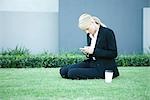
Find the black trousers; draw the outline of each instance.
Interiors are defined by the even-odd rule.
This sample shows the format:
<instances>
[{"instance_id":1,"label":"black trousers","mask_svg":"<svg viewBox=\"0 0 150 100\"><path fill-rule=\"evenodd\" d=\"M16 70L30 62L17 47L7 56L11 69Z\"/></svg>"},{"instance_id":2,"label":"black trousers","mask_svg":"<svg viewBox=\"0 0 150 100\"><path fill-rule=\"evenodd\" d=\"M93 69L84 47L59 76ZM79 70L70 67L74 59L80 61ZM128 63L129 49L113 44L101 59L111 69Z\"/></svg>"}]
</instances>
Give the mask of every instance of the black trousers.
<instances>
[{"instance_id":1,"label":"black trousers","mask_svg":"<svg viewBox=\"0 0 150 100\"><path fill-rule=\"evenodd\" d=\"M79 63L71 65L65 66L60 69L60 74L63 78L74 79L91 79L102 78L99 76L103 76L99 74L102 74L98 71L97 67L93 67L89 64L91 63L86 62L82 62L80 63Z\"/></svg>"}]
</instances>

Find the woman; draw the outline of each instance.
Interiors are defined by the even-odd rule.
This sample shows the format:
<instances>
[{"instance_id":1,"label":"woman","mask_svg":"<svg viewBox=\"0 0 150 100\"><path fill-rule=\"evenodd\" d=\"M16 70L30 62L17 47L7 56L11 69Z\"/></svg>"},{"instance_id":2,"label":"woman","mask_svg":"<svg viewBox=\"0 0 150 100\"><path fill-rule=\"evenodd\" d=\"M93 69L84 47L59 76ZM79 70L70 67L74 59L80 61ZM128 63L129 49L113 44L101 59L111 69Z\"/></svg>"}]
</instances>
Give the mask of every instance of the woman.
<instances>
[{"instance_id":1,"label":"woman","mask_svg":"<svg viewBox=\"0 0 150 100\"><path fill-rule=\"evenodd\" d=\"M91 79L100 78L104 79L105 77L104 72L105 74L105 70L112 70L113 72L113 78L114 78L120 75L119 74L115 60L115 59L117 56L117 48L116 43L115 36L112 30L108 28L96 17L92 16L88 14L82 14L79 18L79 28L85 32L87 33L87 46L84 47L79 49L88 57L88 59L82 62L76 64L70 65L65 66L60 69L60 74L63 78L76 79Z\"/></svg>"}]
</instances>

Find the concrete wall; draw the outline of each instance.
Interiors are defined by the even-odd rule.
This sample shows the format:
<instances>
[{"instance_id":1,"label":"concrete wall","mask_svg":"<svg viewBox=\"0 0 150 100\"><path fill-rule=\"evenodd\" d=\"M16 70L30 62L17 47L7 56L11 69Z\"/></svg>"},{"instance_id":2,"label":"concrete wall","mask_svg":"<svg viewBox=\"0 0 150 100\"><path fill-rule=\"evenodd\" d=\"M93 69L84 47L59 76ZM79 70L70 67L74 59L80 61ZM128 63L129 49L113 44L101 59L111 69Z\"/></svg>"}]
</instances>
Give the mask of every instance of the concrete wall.
<instances>
[{"instance_id":1,"label":"concrete wall","mask_svg":"<svg viewBox=\"0 0 150 100\"><path fill-rule=\"evenodd\" d=\"M142 51L143 45L142 41L143 41L143 14L143 7L147 7L148 5L148 0L60 0L60 4L59 11L60 11L59 18L60 23L59 25L60 37L59 35L60 45L60 51L77 51L79 47L85 46L86 42L85 33L82 32L78 27L78 19L81 14L85 12L89 13L98 17L110 28L113 29L116 35L117 42L118 48L119 53L141 53Z\"/></svg>"},{"instance_id":2,"label":"concrete wall","mask_svg":"<svg viewBox=\"0 0 150 100\"><path fill-rule=\"evenodd\" d=\"M60 1L56 0L9 0L0 0L0 48L6 49L9 48L15 48L16 45L22 46L27 48L31 50L32 53L39 53L45 51L49 51L52 53L57 53L58 51L58 25L58 8L59 4L57 3Z\"/></svg>"},{"instance_id":3,"label":"concrete wall","mask_svg":"<svg viewBox=\"0 0 150 100\"><path fill-rule=\"evenodd\" d=\"M0 0L0 10L3 11L15 11L30 12L58 12L59 6L58 8L59 4L58 5L59 1L60 0Z\"/></svg>"},{"instance_id":4,"label":"concrete wall","mask_svg":"<svg viewBox=\"0 0 150 100\"><path fill-rule=\"evenodd\" d=\"M143 49L144 53L150 53L150 8L144 8L143 11Z\"/></svg>"},{"instance_id":5,"label":"concrete wall","mask_svg":"<svg viewBox=\"0 0 150 100\"><path fill-rule=\"evenodd\" d=\"M150 6L150 0L41 0L0 0L0 48L13 48L17 45L24 46L30 49L34 53L38 53L47 50L53 53L60 51L58 50L67 52L72 51L78 51L78 49L86 44L86 37L85 33L81 31L78 27L78 19L81 14L85 12L89 13L98 17L109 27L114 30L116 36L118 48L119 53L141 53L143 50L143 11L143 7Z\"/></svg>"}]
</instances>

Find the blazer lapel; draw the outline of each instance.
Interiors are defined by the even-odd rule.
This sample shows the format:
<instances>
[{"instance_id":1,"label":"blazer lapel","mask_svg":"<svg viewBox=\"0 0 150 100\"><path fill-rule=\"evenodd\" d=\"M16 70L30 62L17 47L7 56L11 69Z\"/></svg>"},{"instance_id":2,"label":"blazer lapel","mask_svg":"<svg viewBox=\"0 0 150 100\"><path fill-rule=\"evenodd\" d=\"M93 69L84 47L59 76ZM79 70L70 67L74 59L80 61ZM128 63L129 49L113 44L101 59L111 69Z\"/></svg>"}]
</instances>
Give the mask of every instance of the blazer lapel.
<instances>
[{"instance_id":1,"label":"blazer lapel","mask_svg":"<svg viewBox=\"0 0 150 100\"><path fill-rule=\"evenodd\" d=\"M99 30L97 37L96 44L95 43L95 48L96 48L101 45L103 44L102 39L103 38L101 32L102 34L101 30L102 32L102 26Z\"/></svg>"},{"instance_id":2,"label":"blazer lapel","mask_svg":"<svg viewBox=\"0 0 150 100\"><path fill-rule=\"evenodd\" d=\"M91 39L88 33L87 36L87 44L89 47L91 43Z\"/></svg>"}]
</instances>

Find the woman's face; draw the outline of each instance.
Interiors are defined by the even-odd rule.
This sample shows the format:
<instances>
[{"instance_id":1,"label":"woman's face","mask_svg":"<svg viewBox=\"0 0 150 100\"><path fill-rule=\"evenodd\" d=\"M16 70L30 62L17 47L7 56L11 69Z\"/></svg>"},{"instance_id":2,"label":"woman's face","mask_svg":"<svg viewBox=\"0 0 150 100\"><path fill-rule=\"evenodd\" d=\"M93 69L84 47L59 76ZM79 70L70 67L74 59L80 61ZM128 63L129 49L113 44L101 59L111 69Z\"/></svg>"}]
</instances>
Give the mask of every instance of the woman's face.
<instances>
[{"instance_id":1,"label":"woman's face","mask_svg":"<svg viewBox=\"0 0 150 100\"><path fill-rule=\"evenodd\" d=\"M90 34L94 35L94 34L96 31L96 27L94 22L93 21L87 29L85 29L86 34L87 33L91 33Z\"/></svg>"}]
</instances>

